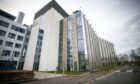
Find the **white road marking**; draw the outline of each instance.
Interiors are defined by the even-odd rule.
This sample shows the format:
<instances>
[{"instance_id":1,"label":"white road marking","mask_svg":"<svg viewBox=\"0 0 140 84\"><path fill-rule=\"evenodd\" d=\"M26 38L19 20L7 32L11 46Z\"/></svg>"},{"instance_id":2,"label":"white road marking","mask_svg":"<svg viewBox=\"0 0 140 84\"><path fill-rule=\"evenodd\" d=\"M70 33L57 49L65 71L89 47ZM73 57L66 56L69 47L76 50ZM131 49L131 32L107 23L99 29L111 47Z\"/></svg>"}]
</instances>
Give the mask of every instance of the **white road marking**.
<instances>
[{"instance_id":1,"label":"white road marking","mask_svg":"<svg viewBox=\"0 0 140 84\"><path fill-rule=\"evenodd\" d=\"M133 70L126 70L126 72L133 72Z\"/></svg>"},{"instance_id":2,"label":"white road marking","mask_svg":"<svg viewBox=\"0 0 140 84\"><path fill-rule=\"evenodd\" d=\"M118 72L120 72L120 70L115 71Z\"/></svg>"}]
</instances>

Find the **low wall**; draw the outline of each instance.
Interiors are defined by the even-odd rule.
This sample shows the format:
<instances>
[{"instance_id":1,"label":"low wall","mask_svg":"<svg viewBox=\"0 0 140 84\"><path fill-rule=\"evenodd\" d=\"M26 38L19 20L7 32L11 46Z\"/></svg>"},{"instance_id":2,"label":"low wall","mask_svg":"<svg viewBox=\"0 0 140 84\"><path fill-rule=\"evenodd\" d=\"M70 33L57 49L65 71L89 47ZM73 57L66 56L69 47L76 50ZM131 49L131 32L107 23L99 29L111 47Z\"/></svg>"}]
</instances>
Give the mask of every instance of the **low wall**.
<instances>
[{"instance_id":1,"label":"low wall","mask_svg":"<svg viewBox=\"0 0 140 84\"><path fill-rule=\"evenodd\" d=\"M14 70L16 71L0 71L0 81L13 81L17 80L30 79L34 78L34 72L32 71L20 71Z\"/></svg>"}]
</instances>

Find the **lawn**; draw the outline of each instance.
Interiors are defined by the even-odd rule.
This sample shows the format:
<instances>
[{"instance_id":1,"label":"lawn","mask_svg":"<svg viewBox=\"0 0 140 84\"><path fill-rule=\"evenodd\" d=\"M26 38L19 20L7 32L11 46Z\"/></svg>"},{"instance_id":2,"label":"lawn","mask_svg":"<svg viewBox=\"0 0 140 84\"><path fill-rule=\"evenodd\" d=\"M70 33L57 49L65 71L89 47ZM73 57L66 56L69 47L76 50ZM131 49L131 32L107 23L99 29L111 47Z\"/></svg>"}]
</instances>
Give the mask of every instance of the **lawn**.
<instances>
[{"instance_id":1,"label":"lawn","mask_svg":"<svg viewBox=\"0 0 140 84\"><path fill-rule=\"evenodd\" d=\"M107 67L100 68L95 70L95 72L99 72L112 70L113 69L117 67L113 66L105 66Z\"/></svg>"}]
</instances>

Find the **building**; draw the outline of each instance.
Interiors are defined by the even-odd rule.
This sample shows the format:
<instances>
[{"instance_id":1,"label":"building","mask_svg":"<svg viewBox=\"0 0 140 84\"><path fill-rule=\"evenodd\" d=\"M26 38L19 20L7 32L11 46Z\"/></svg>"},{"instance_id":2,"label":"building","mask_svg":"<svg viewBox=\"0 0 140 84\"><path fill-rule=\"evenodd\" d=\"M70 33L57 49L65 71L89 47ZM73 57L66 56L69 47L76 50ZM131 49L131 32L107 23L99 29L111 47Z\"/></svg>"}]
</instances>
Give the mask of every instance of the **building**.
<instances>
[{"instance_id":1,"label":"building","mask_svg":"<svg viewBox=\"0 0 140 84\"><path fill-rule=\"evenodd\" d=\"M55 0L53 0L50 2L36 13L34 19L34 21L32 25L32 28L29 41L24 64L24 70L48 71L56 70L56 69L68 71L81 71L92 70L106 66L110 66L114 64L115 64L115 53L113 44L110 42L99 38L89 22L88 21L83 13L79 10L75 11L72 15L68 15L58 4Z\"/></svg>"},{"instance_id":2,"label":"building","mask_svg":"<svg viewBox=\"0 0 140 84\"><path fill-rule=\"evenodd\" d=\"M96 34L91 26L88 22L86 18L80 10L76 11L71 15L70 16L63 19L60 23L60 32L59 55L59 68L61 71L64 67L65 70L74 71L92 70L97 68L101 67L101 60L99 46L98 38ZM97 60L98 58L98 62Z\"/></svg>"},{"instance_id":3,"label":"building","mask_svg":"<svg viewBox=\"0 0 140 84\"><path fill-rule=\"evenodd\" d=\"M100 38L99 38L86 18L81 11L82 10L77 10L71 15L67 17L60 21L60 35L59 42L60 40L59 47L59 61L58 66L60 70L76 71L79 71L92 70L106 66L111 66L115 64L115 53L113 44L111 42L104 40Z\"/></svg>"},{"instance_id":4,"label":"building","mask_svg":"<svg viewBox=\"0 0 140 84\"><path fill-rule=\"evenodd\" d=\"M24 13L20 12L18 17L17 20L15 16L14 16L0 9L0 69L3 70L11 70L16 69L19 61L20 55L21 57L24 42L25 38L25 34L27 29L27 27L23 26L22 23L24 17ZM14 21L15 20L15 18L16 20L17 21Z\"/></svg>"},{"instance_id":5,"label":"building","mask_svg":"<svg viewBox=\"0 0 140 84\"><path fill-rule=\"evenodd\" d=\"M53 0L50 2L36 13L34 19L34 21L32 25L32 30L31 32L28 46L25 60L24 65L24 70L35 70L42 71L51 70L55 70L58 66L58 60L59 40L59 36L60 20L69 15L63 10L64 9L60 6L59 6L55 0Z\"/></svg>"}]
</instances>

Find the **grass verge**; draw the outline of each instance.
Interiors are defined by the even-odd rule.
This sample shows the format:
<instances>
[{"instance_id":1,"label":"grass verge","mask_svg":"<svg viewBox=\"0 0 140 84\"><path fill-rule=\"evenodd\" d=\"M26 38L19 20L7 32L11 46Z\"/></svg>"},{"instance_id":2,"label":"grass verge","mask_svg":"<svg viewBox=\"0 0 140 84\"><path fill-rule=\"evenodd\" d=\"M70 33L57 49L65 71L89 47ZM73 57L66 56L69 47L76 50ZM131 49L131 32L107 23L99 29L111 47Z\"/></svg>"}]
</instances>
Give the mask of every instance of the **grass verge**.
<instances>
[{"instance_id":1,"label":"grass verge","mask_svg":"<svg viewBox=\"0 0 140 84\"><path fill-rule=\"evenodd\" d=\"M98 72L109 71L116 68L116 66L105 66L107 67L100 68L95 70L95 72Z\"/></svg>"},{"instance_id":2,"label":"grass verge","mask_svg":"<svg viewBox=\"0 0 140 84\"><path fill-rule=\"evenodd\" d=\"M77 76L85 73L86 72L82 72L70 71L65 71L64 74L68 76ZM63 74L63 71L56 71L56 74ZM52 73L55 74L55 71L48 71L48 73Z\"/></svg>"}]
</instances>

